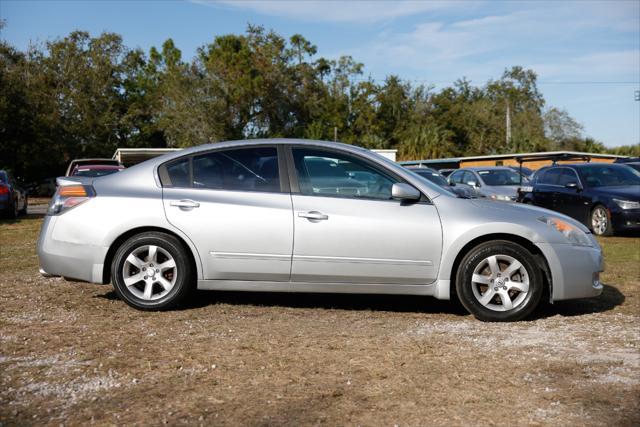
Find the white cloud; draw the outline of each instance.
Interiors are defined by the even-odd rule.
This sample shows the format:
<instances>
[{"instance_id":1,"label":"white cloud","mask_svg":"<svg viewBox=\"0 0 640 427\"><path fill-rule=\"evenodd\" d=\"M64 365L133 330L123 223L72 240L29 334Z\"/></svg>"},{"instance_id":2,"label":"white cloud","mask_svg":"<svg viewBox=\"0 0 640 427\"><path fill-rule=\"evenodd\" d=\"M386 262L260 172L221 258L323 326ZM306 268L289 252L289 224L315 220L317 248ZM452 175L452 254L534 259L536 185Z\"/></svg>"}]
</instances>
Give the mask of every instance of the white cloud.
<instances>
[{"instance_id":1,"label":"white cloud","mask_svg":"<svg viewBox=\"0 0 640 427\"><path fill-rule=\"evenodd\" d=\"M299 19L304 21L346 23L359 23L364 24L390 20L401 17L414 16L418 14L462 7L465 2L404 0L398 1L331 1L309 0L305 1L267 0L262 1L256 0L190 0L195 3L219 7L225 7L250 11L261 14Z\"/></svg>"},{"instance_id":2,"label":"white cloud","mask_svg":"<svg viewBox=\"0 0 640 427\"><path fill-rule=\"evenodd\" d=\"M372 41L363 58L357 58L377 70L393 63L395 68L409 70L413 76L422 75L436 81L453 80L463 75L481 84L490 77L498 77L504 69L513 65L522 65L538 72L541 80L562 79L566 81L587 80L637 80L640 73L640 54L637 50L640 24L637 8L616 9L616 3L609 2L610 12L601 14L603 5L598 3L583 5L581 10L576 3L548 4L522 3L527 7L520 7L471 19L454 20L447 22L427 21L417 25L408 31L394 33L387 29Z\"/></svg>"}]
</instances>

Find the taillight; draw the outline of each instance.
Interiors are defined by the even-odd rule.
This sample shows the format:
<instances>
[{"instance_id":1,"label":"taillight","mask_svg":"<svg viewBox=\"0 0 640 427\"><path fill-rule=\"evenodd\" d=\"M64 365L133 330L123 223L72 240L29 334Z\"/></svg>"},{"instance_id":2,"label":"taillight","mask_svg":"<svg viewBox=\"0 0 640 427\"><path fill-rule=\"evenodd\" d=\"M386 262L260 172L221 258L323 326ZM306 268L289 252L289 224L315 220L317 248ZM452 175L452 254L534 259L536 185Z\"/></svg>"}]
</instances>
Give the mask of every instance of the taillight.
<instances>
[{"instance_id":1,"label":"taillight","mask_svg":"<svg viewBox=\"0 0 640 427\"><path fill-rule=\"evenodd\" d=\"M9 193L9 189L8 186L4 185L5 184L0 184L0 195L5 195Z\"/></svg>"},{"instance_id":2,"label":"taillight","mask_svg":"<svg viewBox=\"0 0 640 427\"><path fill-rule=\"evenodd\" d=\"M49 205L47 212L47 215L58 215L95 197L96 193L92 186L86 185L70 185L66 186L59 186Z\"/></svg>"}]
</instances>

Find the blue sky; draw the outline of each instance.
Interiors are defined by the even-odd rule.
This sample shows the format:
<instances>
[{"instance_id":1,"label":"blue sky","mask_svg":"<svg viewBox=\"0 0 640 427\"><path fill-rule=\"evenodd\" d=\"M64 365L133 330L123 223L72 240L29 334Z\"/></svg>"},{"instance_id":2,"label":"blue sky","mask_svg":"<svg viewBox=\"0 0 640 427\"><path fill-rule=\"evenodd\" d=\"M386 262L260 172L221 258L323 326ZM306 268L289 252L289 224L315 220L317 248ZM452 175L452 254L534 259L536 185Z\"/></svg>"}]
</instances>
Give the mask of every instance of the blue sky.
<instances>
[{"instance_id":1,"label":"blue sky","mask_svg":"<svg viewBox=\"0 0 640 427\"><path fill-rule=\"evenodd\" d=\"M585 134L612 146L640 143L640 102L634 100L634 92L640 89L640 1L544 1L343 1L227 1L205 0L62 1L0 0L0 18L7 21L1 37L22 50L32 42L40 42L64 36L74 29L84 29L96 35L103 31L120 33L129 47L140 47L146 50L172 37L187 59L193 56L197 48L211 41L216 35L243 32L248 23L259 24L286 36L299 33L318 46L319 55L331 58L347 54L365 64L365 74L379 80L392 73L415 82L444 86L464 76L479 86L491 78L498 78L506 67L521 65L535 70L539 77L539 86L550 106L564 108L585 127Z\"/></svg>"}]
</instances>

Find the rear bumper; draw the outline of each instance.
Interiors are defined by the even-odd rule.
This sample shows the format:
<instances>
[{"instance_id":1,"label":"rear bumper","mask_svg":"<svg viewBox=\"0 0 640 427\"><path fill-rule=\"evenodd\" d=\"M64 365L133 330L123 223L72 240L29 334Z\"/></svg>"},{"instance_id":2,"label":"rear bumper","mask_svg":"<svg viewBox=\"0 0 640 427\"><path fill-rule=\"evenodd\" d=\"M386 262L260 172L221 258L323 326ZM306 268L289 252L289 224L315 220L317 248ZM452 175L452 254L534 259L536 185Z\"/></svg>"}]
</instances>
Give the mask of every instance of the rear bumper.
<instances>
[{"instance_id":1,"label":"rear bumper","mask_svg":"<svg viewBox=\"0 0 640 427\"><path fill-rule=\"evenodd\" d=\"M104 247L62 241L53 239L53 232L58 216L46 216L43 223L37 245L37 250L40 266L40 272L47 277L54 276L61 276L96 283L102 283L103 275L103 264L108 248Z\"/></svg>"},{"instance_id":2,"label":"rear bumper","mask_svg":"<svg viewBox=\"0 0 640 427\"><path fill-rule=\"evenodd\" d=\"M599 278L600 272L604 271L604 262L601 249L597 247L584 247L567 244L560 244L538 243L537 245L543 253L549 265L552 279L552 301L593 297L601 295L603 288Z\"/></svg>"}]
</instances>

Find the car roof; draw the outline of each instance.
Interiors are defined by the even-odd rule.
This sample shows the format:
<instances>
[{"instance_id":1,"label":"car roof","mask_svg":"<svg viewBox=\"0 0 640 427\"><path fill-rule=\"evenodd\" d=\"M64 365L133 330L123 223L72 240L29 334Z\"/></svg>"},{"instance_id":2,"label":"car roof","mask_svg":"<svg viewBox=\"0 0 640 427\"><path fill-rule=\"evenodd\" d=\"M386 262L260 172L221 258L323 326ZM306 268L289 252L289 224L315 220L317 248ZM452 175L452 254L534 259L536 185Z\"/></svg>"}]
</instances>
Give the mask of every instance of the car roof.
<instances>
[{"instance_id":1,"label":"car roof","mask_svg":"<svg viewBox=\"0 0 640 427\"><path fill-rule=\"evenodd\" d=\"M439 173L438 171L432 168L428 167L407 167L407 169L414 171L423 171L433 173Z\"/></svg>"},{"instance_id":2,"label":"car roof","mask_svg":"<svg viewBox=\"0 0 640 427\"><path fill-rule=\"evenodd\" d=\"M384 165L406 179L412 180L410 172L401 165L380 154L376 153L365 148L343 143L317 140L275 138L271 139L253 139L210 143L171 152L145 161L125 169L120 174L111 174L112 177L123 174L120 178L124 179L133 176L145 176L146 171L153 170L157 185L158 181L156 169L163 164L185 157L214 150L257 146L296 145L321 149L335 149L344 152L349 152L367 157L376 162ZM434 198L443 193L442 189L435 184L427 183L421 183L428 197ZM103 183L112 182L116 178L102 180Z\"/></svg>"},{"instance_id":3,"label":"car roof","mask_svg":"<svg viewBox=\"0 0 640 427\"><path fill-rule=\"evenodd\" d=\"M629 163L615 163L593 162L588 162L586 163L564 164L549 165L544 168L548 168L569 167L571 168L582 169L590 167L623 167Z\"/></svg>"},{"instance_id":4,"label":"car roof","mask_svg":"<svg viewBox=\"0 0 640 427\"><path fill-rule=\"evenodd\" d=\"M490 170L506 170L510 171L514 170L510 167L506 166L488 166L486 167L466 167L458 169L459 170L479 171Z\"/></svg>"}]
</instances>

